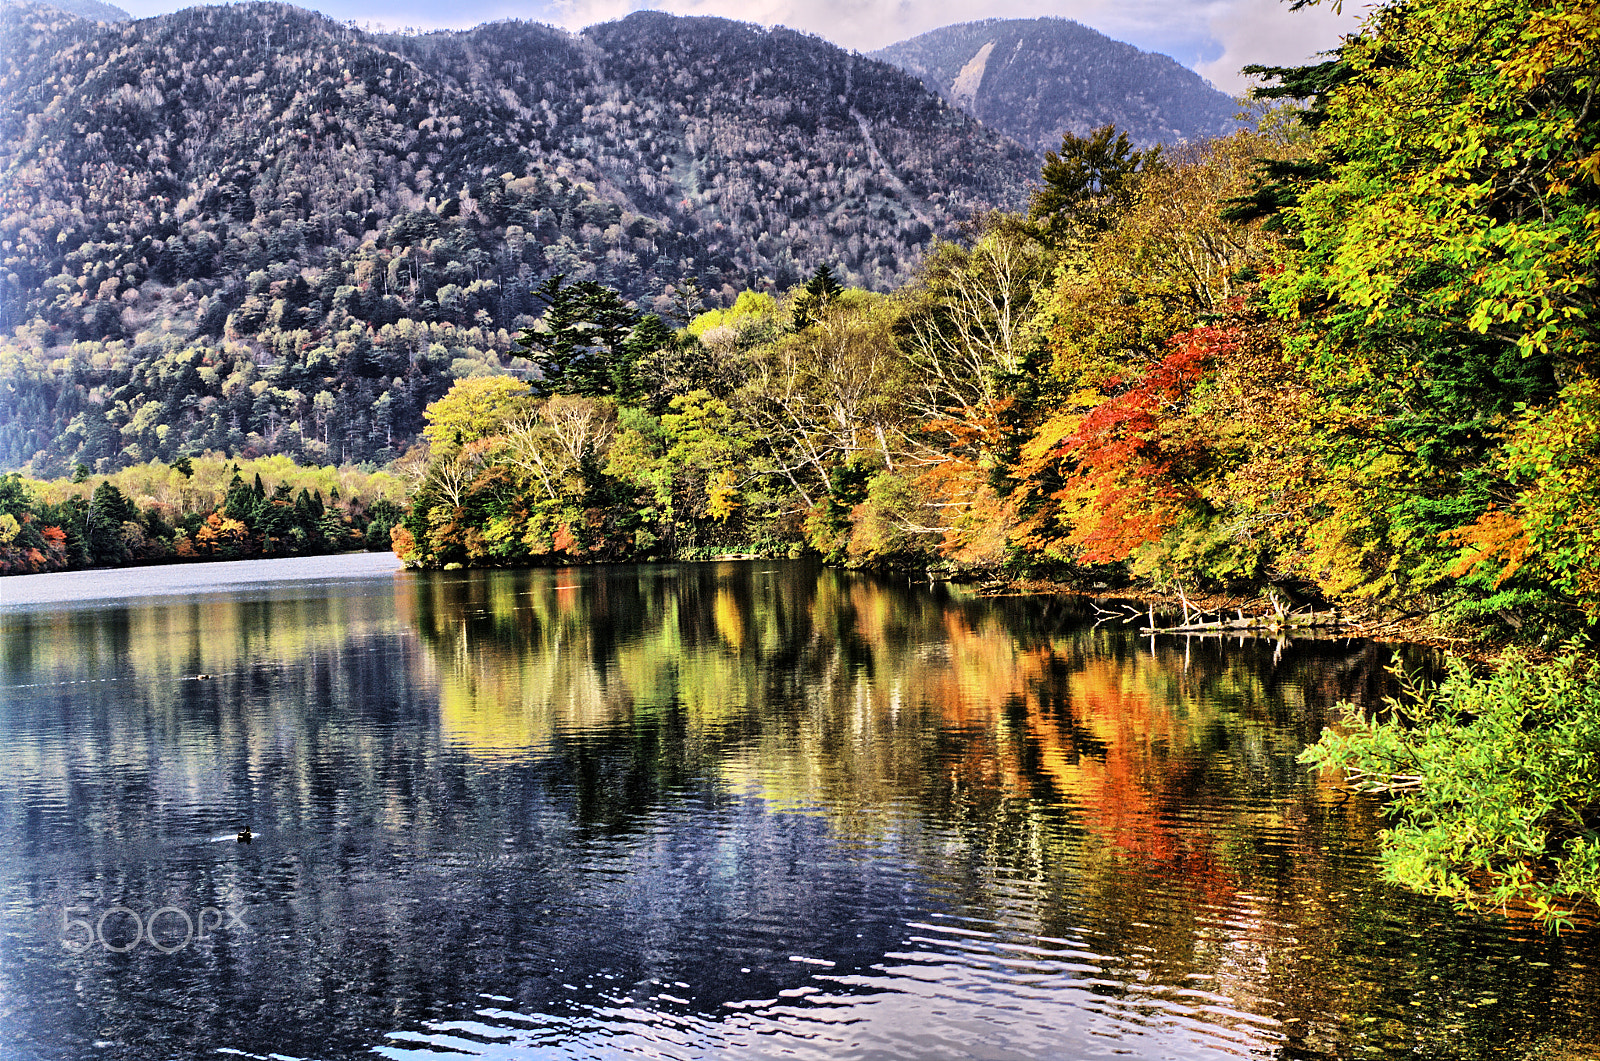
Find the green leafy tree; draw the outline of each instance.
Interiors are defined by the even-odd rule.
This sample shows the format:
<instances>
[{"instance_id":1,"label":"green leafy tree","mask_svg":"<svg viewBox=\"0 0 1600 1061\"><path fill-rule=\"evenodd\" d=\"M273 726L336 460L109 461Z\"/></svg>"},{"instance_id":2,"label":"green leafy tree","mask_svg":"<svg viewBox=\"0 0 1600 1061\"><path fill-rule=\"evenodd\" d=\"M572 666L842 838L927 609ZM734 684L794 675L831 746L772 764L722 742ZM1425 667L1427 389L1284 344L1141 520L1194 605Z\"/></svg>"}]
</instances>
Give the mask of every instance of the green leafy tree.
<instances>
[{"instance_id":1,"label":"green leafy tree","mask_svg":"<svg viewBox=\"0 0 1600 1061\"><path fill-rule=\"evenodd\" d=\"M437 455L447 455L457 452L466 444L498 433L507 423L531 409L536 401L532 387L525 382L506 376L480 376L458 380L442 398L428 406L423 415L428 424L422 433Z\"/></svg>"},{"instance_id":2,"label":"green leafy tree","mask_svg":"<svg viewBox=\"0 0 1600 1061\"><path fill-rule=\"evenodd\" d=\"M94 490L84 515L84 537L92 562L98 564L117 564L125 562L130 558L123 532L124 524L133 520L137 514L136 509L117 486L107 481L102 481Z\"/></svg>"},{"instance_id":3,"label":"green leafy tree","mask_svg":"<svg viewBox=\"0 0 1600 1061\"><path fill-rule=\"evenodd\" d=\"M1042 185L1033 193L1029 213L1041 241L1052 247L1063 247L1073 239L1109 229L1117 215L1128 207L1137 191L1140 175L1160 166L1160 149L1134 150L1126 134L1106 124L1084 138L1065 131L1059 151L1047 152L1041 175Z\"/></svg>"},{"instance_id":4,"label":"green leafy tree","mask_svg":"<svg viewBox=\"0 0 1600 1061\"><path fill-rule=\"evenodd\" d=\"M227 518L239 521L247 526L251 526L256 516L260 498L251 484L246 483L236 467L226 493L222 511Z\"/></svg>"},{"instance_id":5,"label":"green leafy tree","mask_svg":"<svg viewBox=\"0 0 1600 1061\"><path fill-rule=\"evenodd\" d=\"M1600 183L1600 133L1592 119L1600 31L1590 4L1579 2L1425 0L1380 9L1341 47L1336 62L1313 73L1279 72L1280 83L1315 90L1320 153L1277 192L1291 249L1266 282L1274 308L1302 325L1294 353L1324 405L1319 419L1323 453L1339 489L1313 537L1319 544L1309 566L1327 573L1328 585L1394 602L1442 593L1466 614L1498 614L1511 629L1568 607L1536 581L1500 581L1459 567L1460 557L1535 546L1503 519L1527 484L1501 455L1508 427L1562 402L1562 379L1592 376L1597 366L1596 274L1600 272L1600 213L1593 206Z\"/></svg>"},{"instance_id":6,"label":"green leafy tree","mask_svg":"<svg viewBox=\"0 0 1600 1061\"><path fill-rule=\"evenodd\" d=\"M674 478L679 511L688 516L726 522L740 506L739 488L744 457L750 446L745 427L729 404L702 390L672 399L670 412L660 420L667 447L664 459Z\"/></svg>"},{"instance_id":7,"label":"green leafy tree","mask_svg":"<svg viewBox=\"0 0 1600 1061\"><path fill-rule=\"evenodd\" d=\"M630 367L615 395L624 403L635 404L648 398L659 399L672 385L671 367L676 358L677 334L656 314L647 314L641 318L623 342L623 360Z\"/></svg>"},{"instance_id":8,"label":"green leafy tree","mask_svg":"<svg viewBox=\"0 0 1600 1061\"><path fill-rule=\"evenodd\" d=\"M1349 74L1331 86L1322 132L1330 175L1303 191L1292 221L1306 248L1291 275L1274 288L1278 298L1332 302L1371 333L1431 334L1427 322L1441 322L1456 338L1477 334L1513 344L1524 358L1548 353L1571 365L1594 366L1594 276L1600 263L1600 220L1587 202L1596 184L1600 135L1589 116L1597 75L1591 60L1600 38L1591 5L1575 0L1539 3L1522 0L1427 0L1380 9L1340 50L1339 63Z\"/></svg>"}]
</instances>

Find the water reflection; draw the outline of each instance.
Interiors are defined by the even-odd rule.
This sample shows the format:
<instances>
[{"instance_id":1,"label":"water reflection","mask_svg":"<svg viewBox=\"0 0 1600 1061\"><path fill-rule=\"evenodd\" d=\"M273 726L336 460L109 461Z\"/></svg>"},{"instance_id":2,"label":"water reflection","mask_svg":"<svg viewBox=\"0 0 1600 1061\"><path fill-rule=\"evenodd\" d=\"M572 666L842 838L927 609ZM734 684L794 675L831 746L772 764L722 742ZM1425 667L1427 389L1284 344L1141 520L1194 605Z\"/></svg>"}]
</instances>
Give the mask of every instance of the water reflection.
<instances>
[{"instance_id":1,"label":"water reflection","mask_svg":"<svg viewBox=\"0 0 1600 1061\"><path fill-rule=\"evenodd\" d=\"M182 1057L223 1048L251 1055L421 1057L445 1049L489 1056L1081 1057L1585 1056L1600 1034L1593 931L1553 943L1525 926L1468 918L1381 887L1372 876L1373 805L1339 800L1293 762L1338 699L1372 700L1383 690L1386 650L1368 643L1308 642L1282 654L1254 643L1156 643L1092 625L1072 601L977 600L949 590L789 564L753 563L413 575L4 614L0 805L5 930L0 979L0 1037L28 1057ZM91 919L119 904L145 917L159 908L238 910L244 923L173 951L64 948L62 915ZM104 925L125 946L133 919L119 913ZM247 821L259 838L247 847L230 838Z\"/></svg>"}]
</instances>

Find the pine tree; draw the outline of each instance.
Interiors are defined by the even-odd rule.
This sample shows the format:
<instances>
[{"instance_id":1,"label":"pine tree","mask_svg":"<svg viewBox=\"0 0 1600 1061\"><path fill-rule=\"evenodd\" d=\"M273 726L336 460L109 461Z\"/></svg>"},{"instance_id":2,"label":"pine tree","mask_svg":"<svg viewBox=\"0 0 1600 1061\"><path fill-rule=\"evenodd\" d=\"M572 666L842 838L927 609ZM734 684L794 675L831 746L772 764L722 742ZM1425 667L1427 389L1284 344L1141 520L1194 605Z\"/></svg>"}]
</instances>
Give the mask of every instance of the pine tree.
<instances>
[{"instance_id":1,"label":"pine tree","mask_svg":"<svg viewBox=\"0 0 1600 1061\"><path fill-rule=\"evenodd\" d=\"M817 269L802 291L795 296L793 307L793 319L796 330L800 330L820 320L829 305L842 295L844 289L836 280L829 265L823 262Z\"/></svg>"},{"instance_id":2,"label":"pine tree","mask_svg":"<svg viewBox=\"0 0 1600 1061\"><path fill-rule=\"evenodd\" d=\"M596 397L614 394L628 386L629 358L624 344L641 320L617 292L591 280L567 285L563 273L548 278L533 294L547 306L539 327L525 329L518 337L516 351L537 366L541 378L532 385L543 395L562 393Z\"/></svg>"},{"instance_id":3,"label":"pine tree","mask_svg":"<svg viewBox=\"0 0 1600 1061\"><path fill-rule=\"evenodd\" d=\"M1072 240L1108 230L1133 200L1140 176L1160 165L1160 148L1134 151L1126 134L1107 124L1083 138L1069 132L1063 134L1061 150L1048 152L1041 173L1043 184L1033 193L1029 215L1044 245L1060 248Z\"/></svg>"}]
</instances>

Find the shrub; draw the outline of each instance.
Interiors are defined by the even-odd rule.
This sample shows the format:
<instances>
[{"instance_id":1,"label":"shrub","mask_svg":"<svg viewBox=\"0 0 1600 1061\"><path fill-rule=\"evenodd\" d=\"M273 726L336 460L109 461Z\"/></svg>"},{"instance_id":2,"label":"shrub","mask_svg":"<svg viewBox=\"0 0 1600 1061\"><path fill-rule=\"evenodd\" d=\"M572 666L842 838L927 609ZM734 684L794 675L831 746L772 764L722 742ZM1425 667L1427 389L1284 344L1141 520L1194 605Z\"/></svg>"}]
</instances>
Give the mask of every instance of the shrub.
<instances>
[{"instance_id":1,"label":"shrub","mask_svg":"<svg viewBox=\"0 0 1600 1061\"><path fill-rule=\"evenodd\" d=\"M1384 832L1382 860L1387 877L1412 889L1453 899L1466 908L1489 909L1525 902L1549 928L1566 926L1579 904L1600 905L1600 664L1571 647L1562 657L1540 665L1510 653L1494 674L1477 678L1460 659L1451 660L1446 678L1434 689L1403 674L1404 691L1380 717L1344 703L1344 732L1329 728L1300 758L1324 770L1341 769L1355 789L1392 796L1386 811L1394 824Z\"/></svg>"}]
</instances>

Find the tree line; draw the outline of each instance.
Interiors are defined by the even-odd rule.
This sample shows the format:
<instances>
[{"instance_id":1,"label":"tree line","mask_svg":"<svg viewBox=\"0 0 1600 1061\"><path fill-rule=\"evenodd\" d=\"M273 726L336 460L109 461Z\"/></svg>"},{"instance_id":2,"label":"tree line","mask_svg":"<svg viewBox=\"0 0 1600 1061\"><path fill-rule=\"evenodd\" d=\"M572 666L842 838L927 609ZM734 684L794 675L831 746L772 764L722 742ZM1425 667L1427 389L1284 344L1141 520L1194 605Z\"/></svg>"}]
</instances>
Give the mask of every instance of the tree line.
<instances>
[{"instance_id":1,"label":"tree line","mask_svg":"<svg viewBox=\"0 0 1600 1061\"><path fill-rule=\"evenodd\" d=\"M394 546L408 564L443 566L810 551L846 564L956 565L1109 584L1131 578L1181 587L1259 590L1268 586L1549 649L1576 638L1549 664L1509 658L1498 675L1455 673L1437 692L1420 684L1376 714L1347 706L1347 723L1308 755L1393 798L1384 864L1392 879L1484 909L1518 902L1555 926L1600 897L1600 802L1593 637L1600 610L1600 396L1595 276L1600 273L1600 132L1593 118L1600 28L1580 2L1426 0L1378 8L1326 63L1264 71L1263 99L1300 102L1262 113L1258 130L1179 150L1139 152L1112 128L1062 139L1025 214L995 213L929 255L912 281L887 296L839 287L826 269L780 298L754 291L697 318L658 349L664 374L595 322L569 345L555 317L522 334L523 349L563 354L542 379L463 381L427 410L430 457Z\"/></svg>"},{"instance_id":2,"label":"tree line","mask_svg":"<svg viewBox=\"0 0 1600 1061\"><path fill-rule=\"evenodd\" d=\"M0 477L0 574L22 574L107 566L324 554L359 549L390 550L390 530L404 514L405 482L391 473L298 466L284 456L245 461L211 454L196 458L181 457L170 466L150 461L101 478L81 464L70 478L45 482L10 473Z\"/></svg>"}]
</instances>

